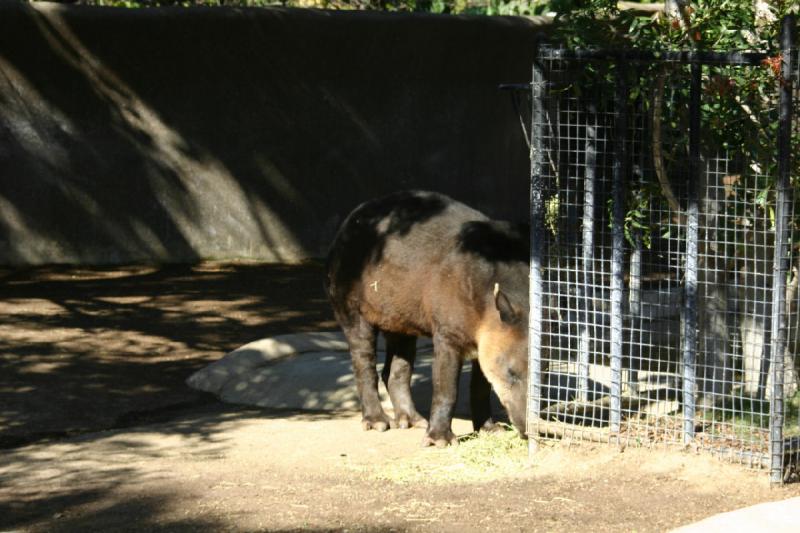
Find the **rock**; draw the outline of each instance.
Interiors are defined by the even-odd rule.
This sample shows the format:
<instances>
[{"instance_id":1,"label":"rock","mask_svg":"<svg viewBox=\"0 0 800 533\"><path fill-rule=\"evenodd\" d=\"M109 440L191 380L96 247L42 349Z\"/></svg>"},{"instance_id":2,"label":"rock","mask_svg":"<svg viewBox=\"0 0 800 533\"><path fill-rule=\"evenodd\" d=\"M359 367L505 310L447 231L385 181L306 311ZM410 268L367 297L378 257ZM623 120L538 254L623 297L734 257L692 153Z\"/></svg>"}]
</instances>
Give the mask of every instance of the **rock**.
<instances>
[{"instance_id":1,"label":"rock","mask_svg":"<svg viewBox=\"0 0 800 533\"><path fill-rule=\"evenodd\" d=\"M244 345L187 378L187 385L195 389L215 394L224 402L271 408L325 411L360 410L347 344L341 332L317 332L285 335L263 339ZM418 355L412 380L412 392L416 404L422 412L427 412L430 407L432 346L430 339L420 338L417 344ZM462 415L469 415L468 394L470 365L465 365L461 378L459 399L456 412ZM385 348L382 337L378 344L378 372L380 372ZM392 408L382 383L380 389L385 410Z\"/></svg>"}]
</instances>

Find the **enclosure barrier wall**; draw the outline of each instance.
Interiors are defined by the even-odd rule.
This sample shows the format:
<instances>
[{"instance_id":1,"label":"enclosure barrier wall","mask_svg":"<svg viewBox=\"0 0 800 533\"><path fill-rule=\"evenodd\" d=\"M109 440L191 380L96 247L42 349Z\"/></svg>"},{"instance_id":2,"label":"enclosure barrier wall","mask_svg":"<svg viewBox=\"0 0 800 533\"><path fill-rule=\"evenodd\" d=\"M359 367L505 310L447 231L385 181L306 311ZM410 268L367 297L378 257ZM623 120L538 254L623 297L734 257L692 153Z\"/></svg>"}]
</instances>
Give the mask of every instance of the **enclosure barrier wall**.
<instances>
[{"instance_id":1,"label":"enclosure barrier wall","mask_svg":"<svg viewBox=\"0 0 800 533\"><path fill-rule=\"evenodd\" d=\"M0 1L0 264L174 262L238 258L265 261L295 261L324 255L340 222L358 203L399 189L420 188L442 191L499 218L527 219L528 158L516 116L498 83L527 81L537 42L548 33L547 23L512 17L466 17L267 8L123 9Z\"/></svg>"},{"instance_id":2,"label":"enclosure barrier wall","mask_svg":"<svg viewBox=\"0 0 800 533\"><path fill-rule=\"evenodd\" d=\"M533 70L531 144L531 274L529 432L534 450L538 438L554 437L638 445L676 444L709 450L734 461L769 470L773 483L796 478L800 447L798 372L800 368L800 248L796 241L800 212L796 208L793 192L800 180L800 165L794 155L800 147L796 18L786 17L780 54L688 51L669 52L541 49ZM766 76L774 92L763 95L757 89Z\"/></svg>"}]
</instances>

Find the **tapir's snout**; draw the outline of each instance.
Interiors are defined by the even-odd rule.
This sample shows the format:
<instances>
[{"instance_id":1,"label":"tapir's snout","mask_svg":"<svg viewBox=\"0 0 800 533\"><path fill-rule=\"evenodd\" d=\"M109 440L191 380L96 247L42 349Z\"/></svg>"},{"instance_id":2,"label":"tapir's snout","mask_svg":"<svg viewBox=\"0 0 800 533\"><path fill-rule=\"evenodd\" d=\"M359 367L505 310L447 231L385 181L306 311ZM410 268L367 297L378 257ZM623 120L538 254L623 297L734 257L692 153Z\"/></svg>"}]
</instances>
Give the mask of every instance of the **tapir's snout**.
<instances>
[{"instance_id":1,"label":"tapir's snout","mask_svg":"<svg viewBox=\"0 0 800 533\"><path fill-rule=\"evenodd\" d=\"M506 407L510 420L519 433L523 438L527 438L526 432L527 428L527 379L519 382L512 387L512 393L509 403Z\"/></svg>"},{"instance_id":2,"label":"tapir's snout","mask_svg":"<svg viewBox=\"0 0 800 533\"><path fill-rule=\"evenodd\" d=\"M528 389L527 368L527 351L522 344L518 350L510 350L503 354L496 354L481 361L481 366L499 399L505 409L510 421L524 438L527 428L527 393Z\"/></svg>"}]
</instances>

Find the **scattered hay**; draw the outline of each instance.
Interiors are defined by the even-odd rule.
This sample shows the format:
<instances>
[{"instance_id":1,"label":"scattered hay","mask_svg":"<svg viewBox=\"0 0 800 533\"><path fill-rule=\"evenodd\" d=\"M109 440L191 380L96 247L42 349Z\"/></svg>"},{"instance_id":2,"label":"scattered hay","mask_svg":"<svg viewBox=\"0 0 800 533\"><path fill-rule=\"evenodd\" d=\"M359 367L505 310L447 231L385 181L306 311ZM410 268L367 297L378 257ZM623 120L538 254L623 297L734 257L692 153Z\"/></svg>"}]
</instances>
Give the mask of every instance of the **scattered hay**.
<instances>
[{"instance_id":1,"label":"scattered hay","mask_svg":"<svg viewBox=\"0 0 800 533\"><path fill-rule=\"evenodd\" d=\"M490 433L483 432L470 434L459 438L459 445L440 449L422 449L411 457L401 459L383 466L381 471L373 476L378 479L401 483L432 483L437 484L478 482L518 475L530 468L527 442L520 438L516 430L506 426L505 431Z\"/></svg>"}]
</instances>

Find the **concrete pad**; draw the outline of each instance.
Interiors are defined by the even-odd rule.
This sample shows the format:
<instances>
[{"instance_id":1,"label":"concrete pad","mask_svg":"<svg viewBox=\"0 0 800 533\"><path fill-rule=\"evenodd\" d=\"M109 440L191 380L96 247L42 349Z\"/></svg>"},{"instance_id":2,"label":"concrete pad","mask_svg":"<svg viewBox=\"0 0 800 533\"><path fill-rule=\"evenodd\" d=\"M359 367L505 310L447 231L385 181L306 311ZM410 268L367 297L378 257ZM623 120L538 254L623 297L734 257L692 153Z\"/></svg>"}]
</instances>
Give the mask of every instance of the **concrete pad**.
<instances>
[{"instance_id":1,"label":"concrete pad","mask_svg":"<svg viewBox=\"0 0 800 533\"><path fill-rule=\"evenodd\" d=\"M356 411L360 410L347 342L340 332L318 332L312 333L283 335L256 341L243 346L189 377L186 383L192 388L217 395L224 402L271 408L317 410L341 410ZM431 383L432 341L422 337L417 344L417 357L412 383L412 394L418 409L425 415L429 410L432 390ZM468 394L471 365L465 363L459 388L460 392L456 413L469 416ZM385 347L382 337L378 344L378 373L382 368L382 362L385 357ZM391 410L391 404L382 382L379 387L385 409ZM499 409L499 404L495 401L495 409Z\"/></svg>"},{"instance_id":2,"label":"concrete pad","mask_svg":"<svg viewBox=\"0 0 800 533\"><path fill-rule=\"evenodd\" d=\"M711 532L740 533L759 531L766 531L772 533L794 533L800 530L800 497L780 501L764 503L713 516L698 522L673 530L673 533L706 533Z\"/></svg>"}]
</instances>

